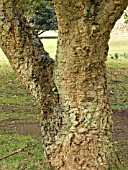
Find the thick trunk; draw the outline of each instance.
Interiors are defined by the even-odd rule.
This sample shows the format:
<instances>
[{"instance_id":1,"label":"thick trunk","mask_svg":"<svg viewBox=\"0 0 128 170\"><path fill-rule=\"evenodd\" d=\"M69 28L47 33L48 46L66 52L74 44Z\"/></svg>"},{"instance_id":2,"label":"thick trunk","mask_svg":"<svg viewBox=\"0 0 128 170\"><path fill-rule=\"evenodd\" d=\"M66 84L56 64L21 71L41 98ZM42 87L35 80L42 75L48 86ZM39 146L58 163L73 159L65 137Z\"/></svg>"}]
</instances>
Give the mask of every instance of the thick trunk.
<instances>
[{"instance_id":1,"label":"thick trunk","mask_svg":"<svg viewBox=\"0 0 128 170\"><path fill-rule=\"evenodd\" d=\"M60 165L60 169L72 170L83 169L100 169L107 169L109 165L111 143L112 127L112 121L111 108L110 108L107 96L106 68L105 64L108 46L107 45L108 39L109 41L109 36L105 37L106 41L96 33L93 34L93 37L90 37L84 33L80 34L76 26L75 28L76 22L74 25L75 31L72 30L71 32L73 39L70 43L67 43L69 38L68 34L62 38L62 42L59 47L59 51L65 51L63 54L60 52L59 56L62 54L63 60L59 61L58 59L58 65L55 73L57 78L56 83L59 91L60 99L64 109L64 115L63 120L64 126L61 130L61 133L64 133L63 138L63 142L58 145L56 152L56 157L55 161ZM62 141L62 135L61 138Z\"/></svg>"},{"instance_id":2,"label":"thick trunk","mask_svg":"<svg viewBox=\"0 0 128 170\"><path fill-rule=\"evenodd\" d=\"M105 64L108 51L108 44L110 32L114 25L115 20L110 21L105 24L104 23L106 19L104 16L104 20L100 20L100 14L96 15L100 8L103 8L103 5L97 4L97 7L93 2L93 5L84 1L64 1L59 3L55 0L55 6L58 18L59 32L59 37L57 54L56 58L57 64L55 71L55 80L59 93L59 100L63 108L63 125L56 141L56 149L51 161L54 166L61 170L90 170L95 169L104 170L109 168L111 156L112 148L111 135L112 137L112 113L109 104L107 94L106 66ZM103 14L110 15L107 9ZM113 3L112 9L116 9ZM117 11L120 13L123 11Z\"/></svg>"},{"instance_id":3,"label":"thick trunk","mask_svg":"<svg viewBox=\"0 0 128 170\"><path fill-rule=\"evenodd\" d=\"M109 164L110 160L111 149L112 121L111 108L110 108L107 96L106 68L105 63L108 49L109 31L105 33L103 32L104 30L95 30L89 34L88 30L83 29L83 23L82 19L80 19L75 21L71 21L69 27L66 25L67 31L66 33L60 32L62 31L60 28L59 37L61 39L59 43L58 52L57 67L55 72L56 82L59 91L60 101L62 103L64 110L64 115L63 120L64 126L61 130L60 135L61 141L63 133L63 141L58 144L55 154L57 158L53 160L53 164L57 165L59 169L66 170L80 170L84 169L86 170L97 169L101 170L104 169L108 169ZM91 25L87 25L88 28Z\"/></svg>"},{"instance_id":4,"label":"thick trunk","mask_svg":"<svg viewBox=\"0 0 128 170\"><path fill-rule=\"evenodd\" d=\"M54 2L58 19L59 35L58 47L56 59L56 65L54 62L45 51L42 44L31 29L27 25L24 19L21 5L19 0L0 0L0 33L1 47L8 58L15 71L16 71L20 80L31 92L35 97L43 111L42 118L43 116L42 126L43 142L46 148L46 153L53 168L61 170L103 170L108 169L111 155L112 115L107 96L107 92L106 67L105 63L108 50L108 43L110 31L113 27L115 22L121 15L127 4L125 1L120 1L108 0L107 2L103 0L94 2L87 0L76 0L72 1L68 0L62 1L64 0L54 0Z\"/></svg>"}]
</instances>

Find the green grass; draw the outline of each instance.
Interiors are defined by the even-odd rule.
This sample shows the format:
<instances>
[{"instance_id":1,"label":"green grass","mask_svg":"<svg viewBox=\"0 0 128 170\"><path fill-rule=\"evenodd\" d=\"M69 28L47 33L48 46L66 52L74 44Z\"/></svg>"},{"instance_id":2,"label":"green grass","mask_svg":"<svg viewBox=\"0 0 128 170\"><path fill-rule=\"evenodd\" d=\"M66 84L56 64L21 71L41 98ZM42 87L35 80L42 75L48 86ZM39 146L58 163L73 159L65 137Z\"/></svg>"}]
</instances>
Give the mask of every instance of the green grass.
<instances>
[{"instance_id":1,"label":"green grass","mask_svg":"<svg viewBox=\"0 0 128 170\"><path fill-rule=\"evenodd\" d=\"M48 169L45 164L45 160L43 156L43 145L41 140L39 137L39 133L32 135L21 135L22 133L25 134L25 130L23 126L19 126L19 124L31 122L39 122L41 119L40 110L32 95L23 87L20 85L18 80L7 59L3 53L1 49L0 50L0 119L1 123L0 125L6 127L4 130L0 130L0 159L16 151L16 150L24 148L27 144L27 148L24 149L24 151L20 152L0 161L0 170L33 170L44 169L42 170ZM15 129L15 126L17 126L17 129ZM16 132L20 132L20 136L18 133ZM21 127L23 129L18 129ZM35 130L34 128L31 130ZM17 123L18 125L15 124ZM30 130L29 128L28 131Z\"/></svg>"},{"instance_id":2,"label":"green grass","mask_svg":"<svg viewBox=\"0 0 128 170\"><path fill-rule=\"evenodd\" d=\"M19 82L17 78L8 61L2 52L1 50L0 53L0 92L1 90L0 97L0 113L1 111L0 117L1 119L7 117L8 114L11 117L15 116L20 114L21 117L26 115L26 118L34 117L34 119L38 118L40 114L40 111L37 105L34 100L33 96L23 87L19 84ZM32 115L34 115L35 113L36 117Z\"/></svg>"},{"instance_id":3,"label":"green grass","mask_svg":"<svg viewBox=\"0 0 128 170\"><path fill-rule=\"evenodd\" d=\"M120 54L127 53L128 55L128 36L123 37L125 36L116 36L112 37L109 41L109 54L119 53Z\"/></svg>"},{"instance_id":4,"label":"green grass","mask_svg":"<svg viewBox=\"0 0 128 170\"><path fill-rule=\"evenodd\" d=\"M9 118L14 119L22 119L34 121L38 121L41 120L39 107L38 107L33 98L25 88L20 85L15 74L9 64L8 61L0 49L0 120L4 120ZM20 152L14 155L0 161L0 169L5 170L36 170L41 169L45 170L45 161L43 155L43 146L41 140L36 136L25 135L11 134L6 133L1 130L0 133L0 158L1 158L13 152L18 149L22 148L26 145L29 146L22 151L24 152ZM127 80L128 72L128 59L124 57L124 58L120 57L117 59L110 59L110 56L107 62L108 74L108 92L110 99L112 103L112 109L128 109L127 103L128 99L128 84ZM110 49L109 54L113 54L117 53L120 54L124 52L128 53L128 47L127 38L125 39L117 39L110 40ZM54 57L56 52L56 46L57 40L53 39L54 40L49 40L43 39L45 49L50 53L50 56ZM125 170L121 166L119 170ZM120 150L123 148L119 148Z\"/></svg>"},{"instance_id":5,"label":"green grass","mask_svg":"<svg viewBox=\"0 0 128 170\"><path fill-rule=\"evenodd\" d=\"M108 57L113 59L113 58L117 59L115 58L128 58L128 42L127 44L128 40L128 36L123 37L125 36L115 35L117 36L113 36L109 41L109 50Z\"/></svg>"},{"instance_id":6,"label":"green grass","mask_svg":"<svg viewBox=\"0 0 128 170\"><path fill-rule=\"evenodd\" d=\"M110 59L107 61L108 75L108 87L109 97L111 101L112 105L112 108L115 109L119 110L120 109L124 110L128 109L128 104L127 106L128 98L128 59L123 58L125 59L120 58L122 59L113 59L115 60Z\"/></svg>"},{"instance_id":7,"label":"green grass","mask_svg":"<svg viewBox=\"0 0 128 170\"><path fill-rule=\"evenodd\" d=\"M34 139L30 136L8 135L0 135L0 159L3 158L5 159L1 160L0 161L0 169L3 170L33 170L46 169L45 167L45 163L43 155L44 155L43 152L44 152L43 147L41 140L42 139ZM24 148L23 150L16 153L17 150ZM12 155L10 154L14 153L16 154ZM12 156L7 156L9 155L11 155ZM5 157L6 155L6 158L3 157Z\"/></svg>"}]
</instances>

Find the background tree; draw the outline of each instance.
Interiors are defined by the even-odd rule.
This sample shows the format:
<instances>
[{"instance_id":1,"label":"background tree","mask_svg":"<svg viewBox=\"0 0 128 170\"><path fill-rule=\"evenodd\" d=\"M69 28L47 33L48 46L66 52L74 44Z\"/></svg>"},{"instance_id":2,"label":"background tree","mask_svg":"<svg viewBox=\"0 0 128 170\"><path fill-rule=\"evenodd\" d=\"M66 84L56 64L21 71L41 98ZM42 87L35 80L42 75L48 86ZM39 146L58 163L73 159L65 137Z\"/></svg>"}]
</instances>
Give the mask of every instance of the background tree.
<instances>
[{"instance_id":1,"label":"background tree","mask_svg":"<svg viewBox=\"0 0 128 170\"><path fill-rule=\"evenodd\" d=\"M42 2L43 4L45 0L22 0L22 2L24 10L24 15L28 18L34 17L32 16L35 14L35 10L37 6L39 6Z\"/></svg>"},{"instance_id":2,"label":"background tree","mask_svg":"<svg viewBox=\"0 0 128 170\"><path fill-rule=\"evenodd\" d=\"M44 31L52 30L56 30L58 29L57 24L57 20L53 4L51 0L23 0L23 3L22 1L25 11L24 9L24 14L27 19L29 24L32 28L38 32L40 32L41 29L41 33Z\"/></svg>"},{"instance_id":3,"label":"background tree","mask_svg":"<svg viewBox=\"0 0 128 170\"><path fill-rule=\"evenodd\" d=\"M125 23L128 24L128 8L127 8L124 15Z\"/></svg>"},{"instance_id":4,"label":"background tree","mask_svg":"<svg viewBox=\"0 0 128 170\"><path fill-rule=\"evenodd\" d=\"M44 4L39 4L36 8L35 10L35 14L29 21L30 24L32 24L34 29L40 31L40 30L45 31L52 30L56 30L58 29L57 24L57 20L56 15L54 10L53 5L49 5L46 3L42 3Z\"/></svg>"},{"instance_id":5,"label":"background tree","mask_svg":"<svg viewBox=\"0 0 128 170\"><path fill-rule=\"evenodd\" d=\"M29 27L24 15L24 13L21 1L17 0L0 0L0 45L10 62L18 76L20 81L34 96L40 106L42 115L42 121L41 125L44 148L50 165L55 169L64 170L89 170L94 169L105 170L109 169L112 150L112 144L111 140L112 130L112 114L107 95L106 61L108 50L108 42L110 37L110 33L115 23L121 16L128 3L126 0L121 1L113 0L100 0L93 1L87 0L58 0L53 0L58 22L58 30L59 34L56 60L51 59L49 55L44 49L42 44L33 30Z\"/></svg>"}]
</instances>

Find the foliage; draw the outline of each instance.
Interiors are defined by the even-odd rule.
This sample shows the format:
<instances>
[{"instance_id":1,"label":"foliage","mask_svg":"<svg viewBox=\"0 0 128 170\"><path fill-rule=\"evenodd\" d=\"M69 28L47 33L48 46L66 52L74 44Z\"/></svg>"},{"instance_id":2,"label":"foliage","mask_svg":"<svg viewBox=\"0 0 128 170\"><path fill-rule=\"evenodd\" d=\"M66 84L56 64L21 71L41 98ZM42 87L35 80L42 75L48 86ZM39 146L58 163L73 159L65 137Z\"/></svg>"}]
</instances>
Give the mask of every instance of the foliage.
<instances>
[{"instance_id":1,"label":"foliage","mask_svg":"<svg viewBox=\"0 0 128 170\"><path fill-rule=\"evenodd\" d=\"M109 57L112 59L127 58L128 58L128 53L124 52L125 53L115 53L109 54Z\"/></svg>"},{"instance_id":2,"label":"foliage","mask_svg":"<svg viewBox=\"0 0 128 170\"><path fill-rule=\"evenodd\" d=\"M31 18L34 14L35 8L42 2L43 4L44 0L22 0L22 4L24 8L24 13L27 18Z\"/></svg>"},{"instance_id":3,"label":"foliage","mask_svg":"<svg viewBox=\"0 0 128 170\"><path fill-rule=\"evenodd\" d=\"M33 25L33 28L37 30L57 30L57 19L53 6L48 6L47 3L43 3L43 4L38 5L35 10L35 15L31 18L29 22Z\"/></svg>"},{"instance_id":4,"label":"foliage","mask_svg":"<svg viewBox=\"0 0 128 170\"><path fill-rule=\"evenodd\" d=\"M124 13L124 15L125 23L128 24L128 8L127 8Z\"/></svg>"},{"instance_id":5,"label":"foliage","mask_svg":"<svg viewBox=\"0 0 128 170\"><path fill-rule=\"evenodd\" d=\"M51 0L23 0L24 12L24 13L28 20L30 25L35 29L38 30L45 30L43 31L50 30L57 30L57 20L53 5Z\"/></svg>"}]
</instances>

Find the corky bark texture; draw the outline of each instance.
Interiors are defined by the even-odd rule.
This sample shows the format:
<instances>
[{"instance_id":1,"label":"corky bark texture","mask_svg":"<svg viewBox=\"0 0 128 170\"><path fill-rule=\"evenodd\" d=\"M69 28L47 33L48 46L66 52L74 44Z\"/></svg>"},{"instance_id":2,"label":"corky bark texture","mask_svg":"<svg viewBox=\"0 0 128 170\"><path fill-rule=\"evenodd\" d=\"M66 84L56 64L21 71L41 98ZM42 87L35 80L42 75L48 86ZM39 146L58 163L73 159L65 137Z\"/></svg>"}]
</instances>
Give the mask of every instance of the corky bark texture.
<instances>
[{"instance_id":1,"label":"corky bark texture","mask_svg":"<svg viewBox=\"0 0 128 170\"><path fill-rule=\"evenodd\" d=\"M64 125L61 130L60 137L62 141L57 147L55 154L55 158L51 162L60 169L63 170L102 170L108 169L111 157L112 145L111 141L112 129L112 118L111 109L109 105L107 94L107 89L106 66L105 64L108 51L108 42L110 37L110 33L116 21L121 15L127 5L126 1L95 1L77 0L71 1L69 0L61 1L54 0L54 3L58 19L59 37L57 57L57 64L55 72L55 80L59 93L59 98L64 108L64 114L63 121Z\"/></svg>"},{"instance_id":2,"label":"corky bark texture","mask_svg":"<svg viewBox=\"0 0 128 170\"><path fill-rule=\"evenodd\" d=\"M43 141L45 145L47 145L55 140L54 137L55 133L57 133L59 124L58 121L59 121L56 113L58 108L58 95L56 87L53 78L53 71L55 64L55 62L44 49L43 45L33 30L29 27L25 18L23 9L22 5L22 1L16 0L1 0L0 3L0 46L7 57L18 77L20 82L30 91L35 98L39 105L41 109L42 115L42 127ZM54 134L51 132L54 128ZM51 122L52 126L49 125Z\"/></svg>"},{"instance_id":3,"label":"corky bark texture","mask_svg":"<svg viewBox=\"0 0 128 170\"><path fill-rule=\"evenodd\" d=\"M110 33L116 21L121 15L128 4L125 0L121 1L117 0L103 0L99 1L81 0L53 0L58 20L58 27L59 35L56 61L54 62L45 51L42 44L31 29L27 25L26 21L23 16L21 1L15 0L0 0L0 33L1 47L8 58L15 71L16 71L20 80L31 92L35 97L39 104L43 112L42 117L43 117L42 126L43 141L46 149L46 154L53 169L62 170L106 170L109 168L112 146L111 140L112 130L112 114L107 95L107 88L106 67L105 63L108 51L108 42L110 37Z\"/></svg>"}]
</instances>

